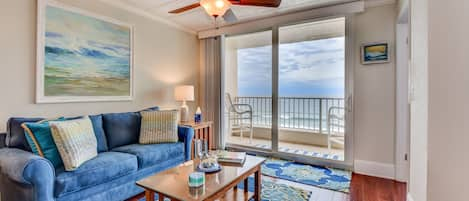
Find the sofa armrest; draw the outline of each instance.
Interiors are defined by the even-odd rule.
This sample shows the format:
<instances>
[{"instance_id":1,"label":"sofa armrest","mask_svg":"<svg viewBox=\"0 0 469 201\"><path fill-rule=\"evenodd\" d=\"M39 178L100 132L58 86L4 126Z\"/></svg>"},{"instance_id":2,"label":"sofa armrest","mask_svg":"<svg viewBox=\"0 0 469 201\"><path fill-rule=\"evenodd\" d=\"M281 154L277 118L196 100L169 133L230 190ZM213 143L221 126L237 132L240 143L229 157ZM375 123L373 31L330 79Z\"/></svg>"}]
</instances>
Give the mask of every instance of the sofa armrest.
<instances>
[{"instance_id":1,"label":"sofa armrest","mask_svg":"<svg viewBox=\"0 0 469 201\"><path fill-rule=\"evenodd\" d=\"M34 154L26 151L14 148L2 148L0 151L0 173L9 179L19 183L24 184L25 188L31 187L35 190L32 191L34 195L30 196L36 201L50 201L54 200L53 195L53 189L55 174L55 170L50 161ZM22 192L7 192L13 194ZM0 186L5 186L5 184L0 184Z\"/></svg>"},{"instance_id":2,"label":"sofa armrest","mask_svg":"<svg viewBox=\"0 0 469 201\"><path fill-rule=\"evenodd\" d=\"M191 160L191 149L192 141L194 134L194 129L190 127L184 126L178 126L178 134L179 140L180 142L184 142L185 146L185 159L186 161Z\"/></svg>"}]
</instances>

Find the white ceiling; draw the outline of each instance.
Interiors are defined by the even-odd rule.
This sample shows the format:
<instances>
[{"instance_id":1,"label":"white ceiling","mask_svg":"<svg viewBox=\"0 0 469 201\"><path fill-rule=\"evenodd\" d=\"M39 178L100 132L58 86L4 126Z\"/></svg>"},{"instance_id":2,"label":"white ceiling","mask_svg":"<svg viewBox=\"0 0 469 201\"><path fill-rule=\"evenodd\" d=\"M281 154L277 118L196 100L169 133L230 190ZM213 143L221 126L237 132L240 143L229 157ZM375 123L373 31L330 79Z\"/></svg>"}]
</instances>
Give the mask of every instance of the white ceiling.
<instances>
[{"instance_id":1,"label":"white ceiling","mask_svg":"<svg viewBox=\"0 0 469 201\"><path fill-rule=\"evenodd\" d=\"M100 0L111 5L120 7L151 18L159 20L191 32L197 32L223 26L229 24L220 19L218 19L216 23L212 17L211 17L200 7L178 14L170 14L167 12L175 9L198 2L198 0ZM233 6L232 8L238 19L237 23L288 13L305 10L313 8L343 3L356 1L358 0L282 0L280 7L274 8L247 6ZM366 0L367 3L392 3L396 0Z\"/></svg>"},{"instance_id":2,"label":"white ceiling","mask_svg":"<svg viewBox=\"0 0 469 201\"><path fill-rule=\"evenodd\" d=\"M139 12L169 21L170 23L174 23L184 28L194 32L210 29L229 24L220 19L218 20L216 25L213 18L210 17L201 7L179 14L169 14L168 11L192 4L199 0L113 0L103 1L109 4L118 5L134 11ZM233 6L232 8L238 19L237 23L272 16L310 8L336 4L341 3L354 1L356 0L283 0L279 8L256 7L252 6Z\"/></svg>"}]
</instances>

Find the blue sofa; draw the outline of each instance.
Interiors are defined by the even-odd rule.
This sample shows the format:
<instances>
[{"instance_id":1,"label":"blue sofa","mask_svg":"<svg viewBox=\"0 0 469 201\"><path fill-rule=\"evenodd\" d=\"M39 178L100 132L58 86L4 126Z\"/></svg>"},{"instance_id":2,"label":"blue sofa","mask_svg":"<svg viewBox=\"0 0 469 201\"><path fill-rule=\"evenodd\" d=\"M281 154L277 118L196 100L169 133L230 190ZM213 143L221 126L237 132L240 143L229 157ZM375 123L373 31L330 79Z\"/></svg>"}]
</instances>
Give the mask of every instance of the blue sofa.
<instances>
[{"instance_id":1,"label":"blue sofa","mask_svg":"<svg viewBox=\"0 0 469 201\"><path fill-rule=\"evenodd\" d=\"M191 143L194 133L193 129L188 127L178 127L179 143L174 143L143 145L138 144L141 117L139 112L129 112L127 113L116 113L95 115L91 118L98 143L98 156L88 161L72 172L68 172L61 168L55 169L49 160L33 154L24 136L24 132L20 125L24 122L36 122L41 118L10 118L7 124L7 130L4 147L0 149L0 185L1 201L69 201L84 200L88 201L107 200L124 200L142 192L142 188L136 186L135 181L190 160Z\"/></svg>"}]
</instances>

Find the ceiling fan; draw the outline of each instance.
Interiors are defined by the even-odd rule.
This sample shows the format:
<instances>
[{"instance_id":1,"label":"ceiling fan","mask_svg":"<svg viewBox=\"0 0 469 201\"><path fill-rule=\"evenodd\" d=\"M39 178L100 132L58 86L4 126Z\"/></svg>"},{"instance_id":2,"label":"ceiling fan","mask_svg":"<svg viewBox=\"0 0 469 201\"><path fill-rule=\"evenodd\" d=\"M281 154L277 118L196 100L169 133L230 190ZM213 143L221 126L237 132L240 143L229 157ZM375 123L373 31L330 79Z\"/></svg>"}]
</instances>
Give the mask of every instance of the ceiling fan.
<instances>
[{"instance_id":1,"label":"ceiling fan","mask_svg":"<svg viewBox=\"0 0 469 201\"><path fill-rule=\"evenodd\" d=\"M199 2L180 8L168 12L172 14L176 14L180 13L202 6L209 15L216 18L221 15L226 22L234 22L238 20L231 8L232 5L250 6L271 7L277 7L281 4L281 0L200 0Z\"/></svg>"}]
</instances>

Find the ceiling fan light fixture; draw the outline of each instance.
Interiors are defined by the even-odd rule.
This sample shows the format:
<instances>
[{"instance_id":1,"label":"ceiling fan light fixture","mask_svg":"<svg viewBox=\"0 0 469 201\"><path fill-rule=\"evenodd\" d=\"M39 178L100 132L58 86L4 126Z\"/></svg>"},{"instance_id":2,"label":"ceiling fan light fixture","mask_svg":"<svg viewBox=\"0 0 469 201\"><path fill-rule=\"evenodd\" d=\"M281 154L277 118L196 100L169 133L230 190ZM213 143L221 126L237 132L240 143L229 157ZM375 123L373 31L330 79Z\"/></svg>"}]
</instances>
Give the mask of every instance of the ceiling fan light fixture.
<instances>
[{"instance_id":1,"label":"ceiling fan light fixture","mask_svg":"<svg viewBox=\"0 0 469 201\"><path fill-rule=\"evenodd\" d=\"M200 3L200 4L205 10L209 15L216 17L224 15L225 12L230 8L231 4L228 0L201 0Z\"/></svg>"}]
</instances>

